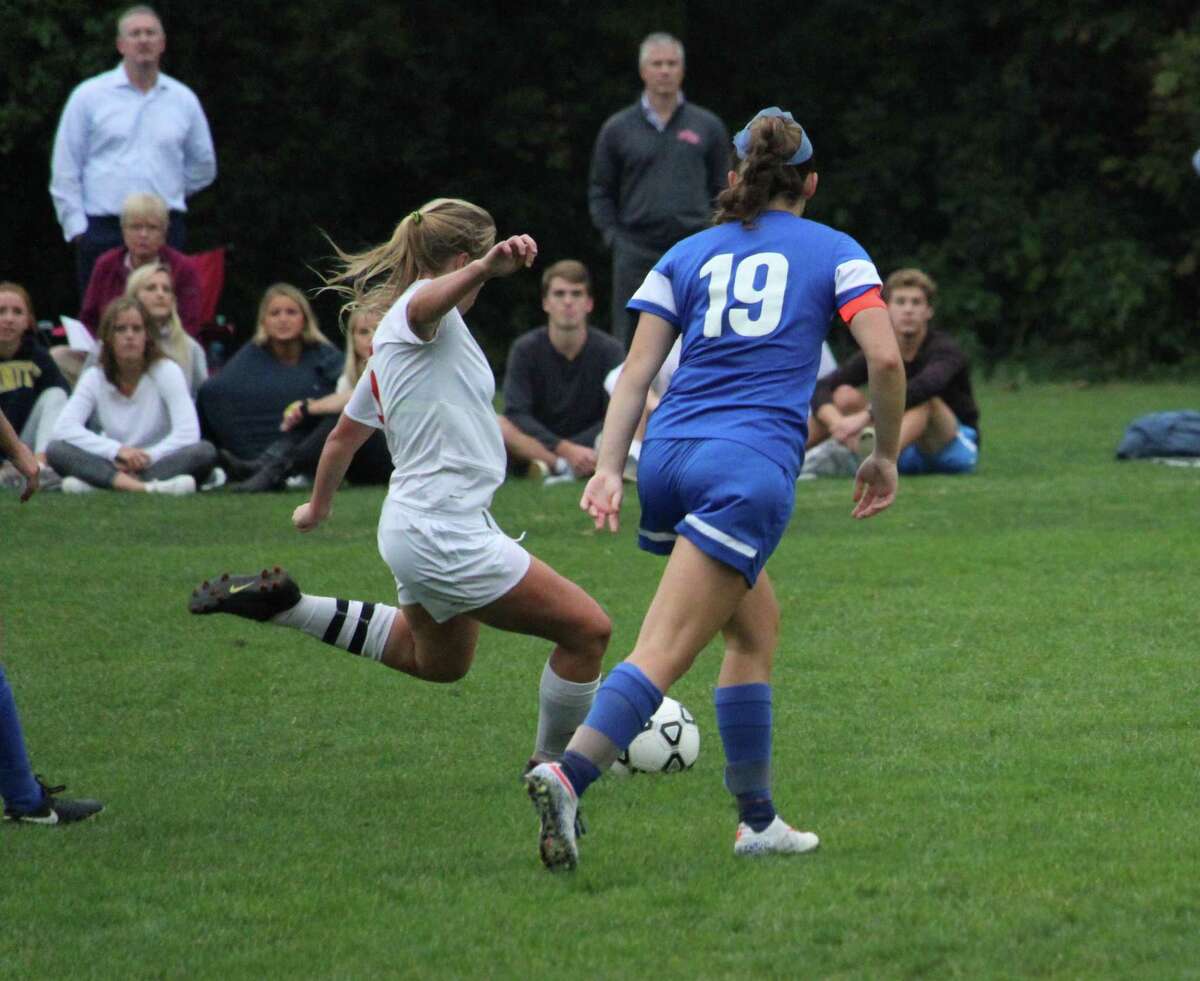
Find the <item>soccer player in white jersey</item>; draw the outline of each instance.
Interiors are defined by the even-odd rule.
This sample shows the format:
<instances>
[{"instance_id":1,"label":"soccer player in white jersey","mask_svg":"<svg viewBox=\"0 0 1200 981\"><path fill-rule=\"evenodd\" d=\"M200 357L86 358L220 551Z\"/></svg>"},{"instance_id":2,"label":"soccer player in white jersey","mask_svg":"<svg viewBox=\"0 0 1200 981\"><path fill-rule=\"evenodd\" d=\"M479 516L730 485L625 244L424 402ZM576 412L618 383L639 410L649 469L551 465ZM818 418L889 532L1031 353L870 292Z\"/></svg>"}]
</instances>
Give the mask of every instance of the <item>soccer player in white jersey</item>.
<instances>
[{"instance_id":1,"label":"soccer player in white jersey","mask_svg":"<svg viewBox=\"0 0 1200 981\"><path fill-rule=\"evenodd\" d=\"M222 576L195 589L188 607L195 613L224 612L298 628L319 639L429 682L452 682L465 676L474 658L480 623L547 639L555 645L540 679L538 731L531 763L558 758L592 703L612 624L595 600L501 532L486 510L506 471L505 450L493 406L494 380L489 364L463 320L487 280L512 274L533 264L538 246L527 234L495 242L496 227L486 210L462 200L436 199L403 218L388 242L358 254L338 253L342 262L328 283L350 298L346 310L387 307L374 336L371 360L322 451L310 500L295 509L292 522L301 532L311 532L331 516L333 498L355 453L378 428L384 431L395 467L378 526L378 548L396 579L398 606L303 594L288 574L277 567L256 576Z\"/></svg>"},{"instance_id":2,"label":"soccer player in white jersey","mask_svg":"<svg viewBox=\"0 0 1200 981\"><path fill-rule=\"evenodd\" d=\"M817 835L793 829L775 814L771 786L771 668L778 635L779 609L764 565L788 524L804 450L808 410L830 321L837 311L866 355L877 436L874 452L857 469L852 516L866 519L890 506L896 494L899 426L903 409L904 371L873 263L848 235L801 217L817 186L810 140L790 115L772 107L759 113L733 140L739 163L720 196L713 227L683 240L663 255L628 305L641 313L631 350L606 416L598 466L580 501L597 526L617 530L623 491L621 470L650 385L677 336L683 338L679 367L648 425L638 468L641 548L670 556L631 655L610 673L559 763L541 764L526 775L527 789L539 816L541 860L550 870L573 868L577 860L574 820L579 797L641 730L668 690L719 631L726 643L715 695L717 722L726 757L725 784L738 801L739 819L734 848L737 855L798 854L818 847Z\"/></svg>"}]
</instances>

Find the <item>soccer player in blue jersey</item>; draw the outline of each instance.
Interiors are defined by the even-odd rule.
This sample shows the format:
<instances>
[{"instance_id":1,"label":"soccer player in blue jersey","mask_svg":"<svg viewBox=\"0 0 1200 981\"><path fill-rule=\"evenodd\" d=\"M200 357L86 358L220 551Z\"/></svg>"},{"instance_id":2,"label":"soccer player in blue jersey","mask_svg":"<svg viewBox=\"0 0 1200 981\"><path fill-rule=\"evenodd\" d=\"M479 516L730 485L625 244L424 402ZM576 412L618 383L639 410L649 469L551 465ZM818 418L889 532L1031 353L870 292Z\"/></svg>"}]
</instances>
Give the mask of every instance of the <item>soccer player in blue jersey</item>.
<instances>
[{"instance_id":1,"label":"soccer player in blue jersey","mask_svg":"<svg viewBox=\"0 0 1200 981\"><path fill-rule=\"evenodd\" d=\"M25 747L23 733L15 701L2 664L0 664L0 798L3 802L3 820L14 822L53 825L84 820L104 809L99 801L88 799L68 799L55 796L66 787L48 787L32 771ZM21 502L28 500L39 489L39 462L29 448L23 444L4 413L0 409L0 458L8 457L25 482Z\"/></svg>"},{"instance_id":2,"label":"soccer player in blue jersey","mask_svg":"<svg viewBox=\"0 0 1200 981\"><path fill-rule=\"evenodd\" d=\"M553 871L576 865L575 820L579 798L638 734L667 691L719 631L726 648L715 695L718 726L727 759L725 782L739 806L735 855L796 854L817 848L817 836L793 829L776 815L771 793L771 667L778 636L779 608L764 566L790 520L822 345L834 312L839 313L867 358L876 447L858 468L852 517L867 518L892 505L897 489L896 463L904 394L904 369L872 261L851 237L801 216L818 183L810 140L790 114L773 108L761 111L733 140L739 162L720 197L713 227L681 241L661 258L628 305L641 314L631 351L607 413L597 470L580 500L597 525L616 532L623 491L621 471L650 384L677 336L682 335L681 363L648 426L637 475L642 506L639 547L670 556L631 655L609 674L560 763L539 764L526 775L527 790L539 815L541 861Z\"/></svg>"}]
</instances>

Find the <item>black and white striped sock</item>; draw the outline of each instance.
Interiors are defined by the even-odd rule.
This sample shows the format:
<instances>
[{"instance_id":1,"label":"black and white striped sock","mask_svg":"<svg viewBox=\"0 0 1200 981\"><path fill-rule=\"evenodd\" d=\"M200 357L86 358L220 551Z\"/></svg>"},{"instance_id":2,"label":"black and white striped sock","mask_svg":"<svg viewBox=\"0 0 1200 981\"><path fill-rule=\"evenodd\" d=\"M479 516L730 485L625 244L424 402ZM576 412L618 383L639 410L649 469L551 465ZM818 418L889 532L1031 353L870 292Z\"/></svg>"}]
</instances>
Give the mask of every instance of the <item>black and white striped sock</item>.
<instances>
[{"instance_id":1,"label":"black and white striped sock","mask_svg":"<svg viewBox=\"0 0 1200 981\"><path fill-rule=\"evenodd\" d=\"M300 601L289 609L273 617L271 622L301 630L328 644L342 648L352 654L378 661L382 659L394 618L400 612L396 607L364 601L302 594Z\"/></svg>"}]
</instances>

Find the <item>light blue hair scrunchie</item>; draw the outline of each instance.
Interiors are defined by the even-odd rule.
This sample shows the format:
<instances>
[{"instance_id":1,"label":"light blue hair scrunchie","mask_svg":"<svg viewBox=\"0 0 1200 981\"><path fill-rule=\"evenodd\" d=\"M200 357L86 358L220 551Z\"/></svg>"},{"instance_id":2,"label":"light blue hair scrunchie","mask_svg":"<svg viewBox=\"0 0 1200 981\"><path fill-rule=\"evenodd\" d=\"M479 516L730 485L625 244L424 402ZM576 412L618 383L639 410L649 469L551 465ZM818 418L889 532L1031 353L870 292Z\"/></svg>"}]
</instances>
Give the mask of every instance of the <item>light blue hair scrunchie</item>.
<instances>
[{"instance_id":1,"label":"light blue hair scrunchie","mask_svg":"<svg viewBox=\"0 0 1200 981\"><path fill-rule=\"evenodd\" d=\"M796 122L792 114L777 107L773 106L764 109L757 113L744 128L734 136L732 142L739 160L744 160L749 152L750 136L750 130L756 120L765 117L780 117L790 122ZM813 147L806 132L802 129L802 140L796 152L786 163L793 165L803 164L813 157Z\"/></svg>"}]
</instances>

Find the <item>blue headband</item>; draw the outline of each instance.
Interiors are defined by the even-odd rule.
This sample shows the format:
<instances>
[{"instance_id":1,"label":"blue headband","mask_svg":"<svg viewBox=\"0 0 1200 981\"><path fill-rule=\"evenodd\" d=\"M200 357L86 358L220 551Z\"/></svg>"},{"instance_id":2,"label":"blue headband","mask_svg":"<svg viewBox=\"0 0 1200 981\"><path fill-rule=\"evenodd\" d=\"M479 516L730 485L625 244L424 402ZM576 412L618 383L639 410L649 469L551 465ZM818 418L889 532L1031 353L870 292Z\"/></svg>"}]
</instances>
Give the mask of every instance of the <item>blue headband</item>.
<instances>
[{"instance_id":1,"label":"blue headband","mask_svg":"<svg viewBox=\"0 0 1200 981\"><path fill-rule=\"evenodd\" d=\"M744 160L748 154L750 141L750 131L755 121L764 117L780 117L789 122L796 122L792 114L773 106L764 109L755 115L745 127L734 136L732 142L739 160ZM808 136L802 129L802 139L796 153L786 162L791 165L803 164L813 157L813 148Z\"/></svg>"}]
</instances>

